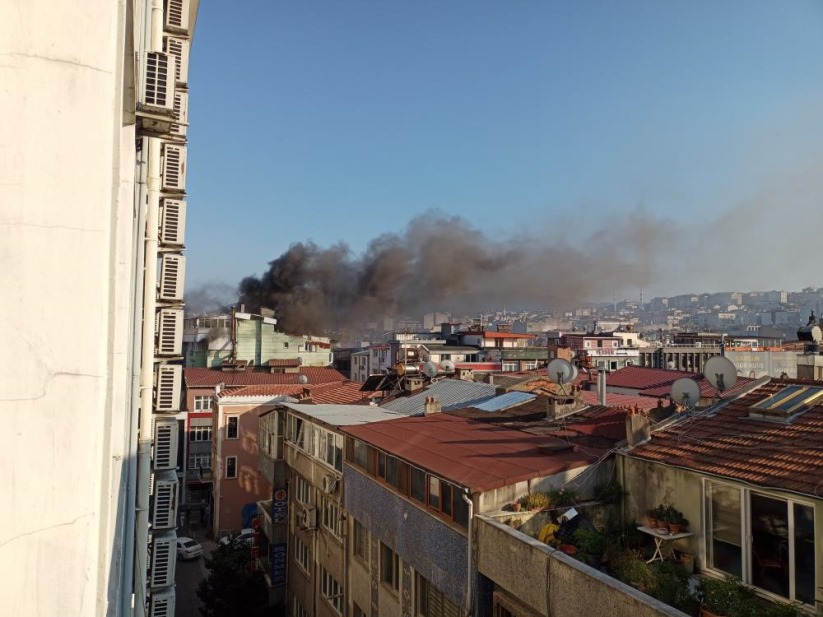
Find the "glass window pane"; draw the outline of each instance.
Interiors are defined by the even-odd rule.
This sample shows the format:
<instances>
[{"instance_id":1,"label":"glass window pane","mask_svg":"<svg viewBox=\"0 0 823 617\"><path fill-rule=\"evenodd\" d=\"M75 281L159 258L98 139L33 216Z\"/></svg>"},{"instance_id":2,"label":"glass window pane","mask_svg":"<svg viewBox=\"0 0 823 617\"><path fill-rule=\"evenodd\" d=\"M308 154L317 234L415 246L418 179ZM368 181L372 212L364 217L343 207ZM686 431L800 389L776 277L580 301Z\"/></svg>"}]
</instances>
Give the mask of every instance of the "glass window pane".
<instances>
[{"instance_id":1,"label":"glass window pane","mask_svg":"<svg viewBox=\"0 0 823 617\"><path fill-rule=\"evenodd\" d=\"M812 507L794 503L794 528L795 582L795 599L805 603L813 604L815 591L815 554L814 531L814 511Z\"/></svg>"},{"instance_id":2,"label":"glass window pane","mask_svg":"<svg viewBox=\"0 0 823 617\"><path fill-rule=\"evenodd\" d=\"M417 468L412 468L411 475L412 473L412 481L411 496L416 500L424 504L426 500L426 477L425 472Z\"/></svg>"},{"instance_id":3,"label":"glass window pane","mask_svg":"<svg viewBox=\"0 0 823 617\"><path fill-rule=\"evenodd\" d=\"M454 521L466 529L468 526L468 504L463 500L462 493L459 489L456 489L454 493Z\"/></svg>"},{"instance_id":4,"label":"glass window pane","mask_svg":"<svg viewBox=\"0 0 823 617\"><path fill-rule=\"evenodd\" d=\"M786 501L751 493L750 498L750 508L752 575L752 583L758 587L787 598L789 597L789 560L788 505Z\"/></svg>"},{"instance_id":5,"label":"glass window pane","mask_svg":"<svg viewBox=\"0 0 823 617\"><path fill-rule=\"evenodd\" d=\"M442 504L442 512L447 515L452 516L452 485L445 482L441 482Z\"/></svg>"},{"instance_id":6,"label":"glass window pane","mask_svg":"<svg viewBox=\"0 0 823 617\"><path fill-rule=\"evenodd\" d=\"M738 577L742 576L741 504L740 489L712 483L708 483L707 488L710 511L710 528L707 534L707 547L708 559L710 567Z\"/></svg>"},{"instance_id":7,"label":"glass window pane","mask_svg":"<svg viewBox=\"0 0 823 617\"><path fill-rule=\"evenodd\" d=\"M378 452L378 468L379 466L378 473L379 477L384 478L386 477L386 455L382 452Z\"/></svg>"},{"instance_id":8,"label":"glass window pane","mask_svg":"<svg viewBox=\"0 0 823 617\"><path fill-rule=\"evenodd\" d=\"M439 479L434 477L429 477L429 498L428 502L429 506L435 509L440 510L440 483Z\"/></svg>"}]
</instances>

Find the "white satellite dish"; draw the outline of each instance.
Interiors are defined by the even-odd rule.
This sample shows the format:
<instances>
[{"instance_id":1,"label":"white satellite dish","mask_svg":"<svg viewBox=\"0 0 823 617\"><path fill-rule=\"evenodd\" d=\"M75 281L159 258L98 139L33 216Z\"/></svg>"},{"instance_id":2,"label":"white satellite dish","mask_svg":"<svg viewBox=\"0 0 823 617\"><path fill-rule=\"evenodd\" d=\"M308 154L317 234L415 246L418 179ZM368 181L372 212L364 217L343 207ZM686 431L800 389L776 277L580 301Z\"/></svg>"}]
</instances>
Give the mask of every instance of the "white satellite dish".
<instances>
[{"instance_id":1,"label":"white satellite dish","mask_svg":"<svg viewBox=\"0 0 823 617\"><path fill-rule=\"evenodd\" d=\"M561 385L569 383L574 380L577 374L576 368L569 362L561 358L556 358L549 363L547 369L549 379L556 383Z\"/></svg>"},{"instance_id":2,"label":"white satellite dish","mask_svg":"<svg viewBox=\"0 0 823 617\"><path fill-rule=\"evenodd\" d=\"M674 402L681 405L690 406L696 405L700 397L700 389L698 383L689 378L679 378L672 384L671 393L671 397Z\"/></svg>"},{"instance_id":3,"label":"white satellite dish","mask_svg":"<svg viewBox=\"0 0 823 617\"><path fill-rule=\"evenodd\" d=\"M579 370L577 366L573 364L572 363L572 368L573 370L572 375L569 381L570 383L575 381L577 378L579 374Z\"/></svg>"},{"instance_id":4,"label":"white satellite dish","mask_svg":"<svg viewBox=\"0 0 823 617\"><path fill-rule=\"evenodd\" d=\"M422 370L424 374L428 377L433 379L433 378L437 377L438 373L438 368L437 364L431 361L428 361L423 365Z\"/></svg>"},{"instance_id":5,"label":"white satellite dish","mask_svg":"<svg viewBox=\"0 0 823 617\"><path fill-rule=\"evenodd\" d=\"M441 361L440 366L445 373L450 374L455 373L455 363L449 359Z\"/></svg>"},{"instance_id":6,"label":"white satellite dish","mask_svg":"<svg viewBox=\"0 0 823 617\"><path fill-rule=\"evenodd\" d=\"M304 385L309 383L309 378L304 374L300 374L298 378L298 383L300 384L304 384Z\"/></svg>"},{"instance_id":7,"label":"white satellite dish","mask_svg":"<svg viewBox=\"0 0 823 617\"><path fill-rule=\"evenodd\" d=\"M713 356L706 361L704 365L703 373L705 377L713 387L722 392L734 386L737 381L737 371L735 366L729 359L724 356Z\"/></svg>"}]
</instances>

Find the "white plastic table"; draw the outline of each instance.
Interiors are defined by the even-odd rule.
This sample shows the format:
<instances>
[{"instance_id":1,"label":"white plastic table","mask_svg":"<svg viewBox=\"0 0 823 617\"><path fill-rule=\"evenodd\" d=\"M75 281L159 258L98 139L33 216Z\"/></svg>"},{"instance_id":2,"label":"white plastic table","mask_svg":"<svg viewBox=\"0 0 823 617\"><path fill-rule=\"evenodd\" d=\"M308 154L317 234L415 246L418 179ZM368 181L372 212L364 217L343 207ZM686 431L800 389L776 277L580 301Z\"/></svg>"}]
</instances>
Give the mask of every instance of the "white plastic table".
<instances>
[{"instance_id":1,"label":"white plastic table","mask_svg":"<svg viewBox=\"0 0 823 617\"><path fill-rule=\"evenodd\" d=\"M638 530L653 537L655 544L655 550L653 556L645 563L651 563L657 560L664 561L663 549L666 542L672 542L679 539L689 537L695 535L691 532L683 532L674 534L645 526L637 526ZM672 546L669 555L674 550Z\"/></svg>"}]
</instances>

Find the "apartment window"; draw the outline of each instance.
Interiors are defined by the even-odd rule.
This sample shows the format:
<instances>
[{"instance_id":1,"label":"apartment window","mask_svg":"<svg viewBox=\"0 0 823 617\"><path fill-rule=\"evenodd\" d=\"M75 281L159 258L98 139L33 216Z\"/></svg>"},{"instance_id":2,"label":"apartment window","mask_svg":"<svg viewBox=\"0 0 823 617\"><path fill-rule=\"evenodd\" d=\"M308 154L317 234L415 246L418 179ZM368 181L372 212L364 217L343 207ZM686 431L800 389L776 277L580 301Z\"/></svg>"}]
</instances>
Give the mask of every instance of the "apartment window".
<instances>
[{"instance_id":1,"label":"apartment window","mask_svg":"<svg viewBox=\"0 0 823 617\"><path fill-rule=\"evenodd\" d=\"M369 538L367 529L358 521L354 518L353 525L353 554L367 564L369 561Z\"/></svg>"},{"instance_id":2,"label":"apartment window","mask_svg":"<svg viewBox=\"0 0 823 617\"><path fill-rule=\"evenodd\" d=\"M502 368L501 366L503 372L517 372L520 368L518 362L502 362Z\"/></svg>"},{"instance_id":3,"label":"apartment window","mask_svg":"<svg viewBox=\"0 0 823 617\"><path fill-rule=\"evenodd\" d=\"M284 348L289 348L289 344L288 342L284 342L283 345Z\"/></svg>"},{"instance_id":4,"label":"apartment window","mask_svg":"<svg viewBox=\"0 0 823 617\"><path fill-rule=\"evenodd\" d=\"M292 613L292 617L308 617L308 613L306 609L302 606L296 597L293 597Z\"/></svg>"},{"instance_id":5,"label":"apartment window","mask_svg":"<svg viewBox=\"0 0 823 617\"><path fill-rule=\"evenodd\" d=\"M211 453L193 453L189 455L188 466L189 469L200 469L198 468L211 469Z\"/></svg>"},{"instance_id":6,"label":"apartment window","mask_svg":"<svg viewBox=\"0 0 823 617\"><path fill-rule=\"evenodd\" d=\"M419 617L460 617L460 613L458 607L446 598L443 593L417 573L416 578L416 612Z\"/></svg>"},{"instance_id":7,"label":"apartment window","mask_svg":"<svg viewBox=\"0 0 823 617\"><path fill-rule=\"evenodd\" d=\"M239 439L239 416L226 416L226 439Z\"/></svg>"},{"instance_id":8,"label":"apartment window","mask_svg":"<svg viewBox=\"0 0 823 617\"><path fill-rule=\"evenodd\" d=\"M190 427L190 441L195 442L208 442L212 440L212 426L194 426Z\"/></svg>"},{"instance_id":9,"label":"apartment window","mask_svg":"<svg viewBox=\"0 0 823 617\"><path fill-rule=\"evenodd\" d=\"M212 411L213 407L214 397L210 396L194 396L193 403L194 407L193 411L198 412Z\"/></svg>"},{"instance_id":10,"label":"apartment window","mask_svg":"<svg viewBox=\"0 0 823 617\"><path fill-rule=\"evenodd\" d=\"M381 542L380 545L380 563L381 581L396 592L399 590L400 582L400 567L398 555L389 547Z\"/></svg>"},{"instance_id":11,"label":"apartment window","mask_svg":"<svg viewBox=\"0 0 823 617\"><path fill-rule=\"evenodd\" d=\"M326 601L331 605L338 614L342 614L343 600L343 590L340 584L325 568L321 568L321 594Z\"/></svg>"},{"instance_id":12,"label":"apartment window","mask_svg":"<svg viewBox=\"0 0 823 617\"><path fill-rule=\"evenodd\" d=\"M814 510L812 505L772 496L731 485L707 480L705 484L705 500L707 527L705 535L708 568L739 577L746 583L787 600L810 604L814 603L816 558L815 553Z\"/></svg>"},{"instance_id":13,"label":"apartment window","mask_svg":"<svg viewBox=\"0 0 823 617\"><path fill-rule=\"evenodd\" d=\"M411 472L411 495L413 499L425 504L426 500L426 475L424 471L418 468L412 467Z\"/></svg>"},{"instance_id":14,"label":"apartment window","mask_svg":"<svg viewBox=\"0 0 823 617\"><path fill-rule=\"evenodd\" d=\"M294 560L307 575L309 574L309 551L308 547L297 535L293 536L294 554Z\"/></svg>"},{"instance_id":15,"label":"apartment window","mask_svg":"<svg viewBox=\"0 0 823 617\"><path fill-rule=\"evenodd\" d=\"M237 478L237 457L231 456L226 458L226 473L225 477L228 479L232 479Z\"/></svg>"},{"instance_id":16,"label":"apartment window","mask_svg":"<svg viewBox=\"0 0 823 617\"><path fill-rule=\"evenodd\" d=\"M342 522L340 514L340 508L337 502L328 499L324 500L323 515L323 526L329 530L334 535L339 538L342 537Z\"/></svg>"},{"instance_id":17,"label":"apartment window","mask_svg":"<svg viewBox=\"0 0 823 617\"><path fill-rule=\"evenodd\" d=\"M310 486L306 480L296 474L294 477L294 496L296 500L302 504L310 504Z\"/></svg>"},{"instance_id":18,"label":"apartment window","mask_svg":"<svg viewBox=\"0 0 823 617\"><path fill-rule=\"evenodd\" d=\"M440 510L440 481L437 477L429 476L429 487L428 506L436 510Z\"/></svg>"},{"instance_id":19,"label":"apartment window","mask_svg":"<svg viewBox=\"0 0 823 617\"><path fill-rule=\"evenodd\" d=\"M364 443L358 440L354 440L353 453L354 463L365 470L368 466L368 446Z\"/></svg>"}]
</instances>

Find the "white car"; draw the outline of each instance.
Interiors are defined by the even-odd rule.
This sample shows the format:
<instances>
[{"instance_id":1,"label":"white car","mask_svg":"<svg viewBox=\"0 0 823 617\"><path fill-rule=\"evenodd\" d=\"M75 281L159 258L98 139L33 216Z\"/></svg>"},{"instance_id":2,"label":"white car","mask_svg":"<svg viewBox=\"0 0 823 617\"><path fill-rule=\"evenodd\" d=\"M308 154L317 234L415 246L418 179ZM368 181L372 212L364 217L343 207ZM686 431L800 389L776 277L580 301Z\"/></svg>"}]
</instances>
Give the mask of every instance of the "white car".
<instances>
[{"instance_id":1,"label":"white car","mask_svg":"<svg viewBox=\"0 0 823 617\"><path fill-rule=\"evenodd\" d=\"M191 538L187 537L177 537L177 554L179 559L186 560L195 559L199 557L203 554L203 546Z\"/></svg>"},{"instance_id":2,"label":"white car","mask_svg":"<svg viewBox=\"0 0 823 617\"><path fill-rule=\"evenodd\" d=\"M249 544L253 543L255 530L251 528L244 528L239 535L233 536L224 536L220 538L219 542L224 545L229 545L230 543L237 544Z\"/></svg>"}]
</instances>

